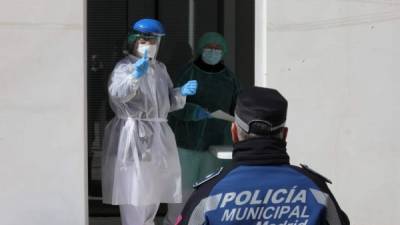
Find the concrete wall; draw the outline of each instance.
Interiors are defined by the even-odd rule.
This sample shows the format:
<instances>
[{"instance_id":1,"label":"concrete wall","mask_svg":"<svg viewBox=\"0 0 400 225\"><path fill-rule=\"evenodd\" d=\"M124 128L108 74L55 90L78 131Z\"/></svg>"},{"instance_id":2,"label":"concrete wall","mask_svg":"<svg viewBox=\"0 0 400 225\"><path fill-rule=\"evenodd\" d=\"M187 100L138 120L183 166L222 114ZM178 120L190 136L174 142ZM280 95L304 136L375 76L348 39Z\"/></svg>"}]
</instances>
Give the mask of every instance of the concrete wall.
<instances>
[{"instance_id":1,"label":"concrete wall","mask_svg":"<svg viewBox=\"0 0 400 225\"><path fill-rule=\"evenodd\" d=\"M85 81L84 0L40 0L34 1L16 0L5 2L0 9L0 72L0 203L0 223L4 225L82 225L86 223L85 146Z\"/></svg>"},{"instance_id":2,"label":"concrete wall","mask_svg":"<svg viewBox=\"0 0 400 225\"><path fill-rule=\"evenodd\" d=\"M400 1L387 0L268 0L267 71L267 86L279 89L289 101L288 127L289 125L288 150L292 157L292 161L305 163L333 180L332 189L341 205L348 214L353 224L362 225L385 225L398 224L400 220L400 169L398 161L400 157L400 143L397 139L400 122L398 118L400 114L400 69L399 65L400 53Z\"/></svg>"}]
</instances>

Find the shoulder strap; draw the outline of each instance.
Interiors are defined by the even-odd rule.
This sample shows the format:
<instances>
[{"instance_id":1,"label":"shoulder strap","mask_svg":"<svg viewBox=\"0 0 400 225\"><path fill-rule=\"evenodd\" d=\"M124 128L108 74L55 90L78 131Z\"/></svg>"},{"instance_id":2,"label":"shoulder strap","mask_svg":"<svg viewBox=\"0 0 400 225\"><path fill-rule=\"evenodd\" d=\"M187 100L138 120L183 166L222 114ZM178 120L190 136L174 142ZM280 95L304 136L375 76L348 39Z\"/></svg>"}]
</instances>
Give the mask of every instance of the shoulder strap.
<instances>
[{"instance_id":1,"label":"shoulder strap","mask_svg":"<svg viewBox=\"0 0 400 225\"><path fill-rule=\"evenodd\" d=\"M220 167L219 169L208 175L204 178L194 183L193 188L197 188L203 184L211 180L219 175L220 175L223 170L223 167Z\"/></svg>"},{"instance_id":2,"label":"shoulder strap","mask_svg":"<svg viewBox=\"0 0 400 225\"><path fill-rule=\"evenodd\" d=\"M309 167L308 165L304 164L300 164L301 167L311 173L319 177L326 182L330 184L332 184L332 181L319 173Z\"/></svg>"}]
</instances>

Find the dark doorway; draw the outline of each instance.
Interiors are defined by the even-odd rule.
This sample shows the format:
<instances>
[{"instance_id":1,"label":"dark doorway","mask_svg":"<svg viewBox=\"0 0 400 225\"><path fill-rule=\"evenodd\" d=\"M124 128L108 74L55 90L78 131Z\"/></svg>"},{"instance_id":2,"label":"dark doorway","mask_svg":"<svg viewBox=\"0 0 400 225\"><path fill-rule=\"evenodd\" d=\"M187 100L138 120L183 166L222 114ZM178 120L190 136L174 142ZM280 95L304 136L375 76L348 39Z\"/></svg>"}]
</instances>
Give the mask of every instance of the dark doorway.
<instances>
[{"instance_id":1,"label":"dark doorway","mask_svg":"<svg viewBox=\"0 0 400 225\"><path fill-rule=\"evenodd\" d=\"M192 58L192 46L203 33L211 31L216 31L224 35L228 43L229 53L225 58L225 64L238 76L243 88L254 84L254 0L173 0L169 1L155 0L87 0L87 48L88 56L87 60L88 66L87 91L88 101L88 144L89 168L88 172L89 182L89 213L91 217L119 217L118 207L101 204L100 161L104 128L113 115L108 105L107 88L108 78L116 62L122 58L130 23L144 17L159 19L165 26L167 34L163 39L158 59L165 63L173 80L175 76L175 72ZM161 207L159 213L161 217L165 212L165 207ZM102 224L96 220L91 220L91 224Z\"/></svg>"}]
</instances>

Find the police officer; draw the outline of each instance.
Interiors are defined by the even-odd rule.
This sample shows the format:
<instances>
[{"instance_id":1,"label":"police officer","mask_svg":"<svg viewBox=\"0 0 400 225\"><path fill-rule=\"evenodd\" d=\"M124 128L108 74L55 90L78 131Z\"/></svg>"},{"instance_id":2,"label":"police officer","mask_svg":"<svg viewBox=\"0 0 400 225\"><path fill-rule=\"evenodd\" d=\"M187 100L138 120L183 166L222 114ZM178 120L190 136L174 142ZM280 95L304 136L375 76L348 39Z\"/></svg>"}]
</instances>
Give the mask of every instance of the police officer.
<instances>
[{"instance_id":1,"label":"police officer","mask_svg":"<svg viewBox=\"0 0 400 225\"><path fill-rule=\"evenodd\" d=\"M233 152L233 167L228 169L221 169L195 185L197 189L189 200L177 222L178 225L229 225L233 224L260 225L350 225L349 219L339 206L327 185L330 181L304 165L300 167L290 165L289 156L286 151L286 136L288 130L285 126L287 107L287 100L276 90L267 88L253 87L241 93L238 98L235 113L235 123L231 124L232 137L235 144Z\"/></svg>"}]
</instances>

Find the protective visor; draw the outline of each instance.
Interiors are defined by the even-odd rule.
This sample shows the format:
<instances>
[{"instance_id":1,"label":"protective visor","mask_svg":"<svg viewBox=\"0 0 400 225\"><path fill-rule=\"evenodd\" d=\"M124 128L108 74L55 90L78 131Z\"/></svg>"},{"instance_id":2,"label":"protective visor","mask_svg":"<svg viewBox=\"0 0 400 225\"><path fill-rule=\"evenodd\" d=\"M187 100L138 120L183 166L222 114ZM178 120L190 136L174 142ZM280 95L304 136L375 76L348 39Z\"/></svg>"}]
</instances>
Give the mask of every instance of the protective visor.
<instances>
[{"instance_id":1,"label":"protective visor","mask_svg":"<svg viewBox=\"0 0 400 225\"><path fill-rule=\"evenodd\" d=\"M151 59L156 59L157 57L158 52L161 40L161 36L147 35L139 34L136 38L135 44L134 47L135 47L134 51L135 55L139 57L143 57L145 52L146 50L147 52L147 56Z\"/></svg>"}]
</instances>

